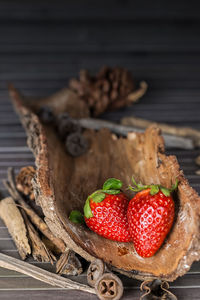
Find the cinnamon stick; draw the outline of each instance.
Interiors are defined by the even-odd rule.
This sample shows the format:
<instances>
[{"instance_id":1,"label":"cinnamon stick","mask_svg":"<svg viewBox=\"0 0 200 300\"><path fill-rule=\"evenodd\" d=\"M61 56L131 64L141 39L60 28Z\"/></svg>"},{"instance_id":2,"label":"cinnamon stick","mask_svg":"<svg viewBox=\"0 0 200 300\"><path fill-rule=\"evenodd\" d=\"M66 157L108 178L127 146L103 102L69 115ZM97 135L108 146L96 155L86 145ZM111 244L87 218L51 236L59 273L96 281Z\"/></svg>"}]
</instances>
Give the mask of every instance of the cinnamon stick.
<instances>
[{"instance_id":1,"label":"cinnamon stick","mask_svg":"<svg viewBox=\"0 0 200 300\"><path fill-rule=\"evenodd\" d=\"M95 294L95 290L92 288L88 286L60 276L49 272L40 268L23 261L10 257L1 253L0 254L0 267L1 267L16 271L32 277L36 279L44 282L49 284L53 286L56 286L67 289L71 289L78 290L86 292L93 294Z\"/></svg>"},{"instance_id":2,"label":"cinnamon stick","mask_svg":"<svg viewBox=\"0 0 200 300\"><path fill-rule=\"evenodd\" d=\"M25 227L24 221L21 214L14 201L11 197L9 197L0 201L0 217L4 222L8 229L8 230L12 237L16 245L19 252L20 257L24 260L28 254L31 254L31 249L28 241L27 234L26 225Z\"/></svg>"},{"instance_id":3,"label":"cinnamon stick","mask_svg":"<svg viewBox=\"0 0 200 300\"><path fill-rule=\"evenodd\" d=\"M64 243L61 239L54 236L46 224L34 211L24 200L23 198L18 191L16 187L15 181L14 172L13 168L9 168L8 171L8 180L6 181L4 180L3 182L8 191L15 201L19 203L26 212L28 216L29 216L31 220L41 232L57 246L61 251L62 252L64 252L66 247Z\"/></svg>"},{"instance_id":4,"label":"cinnamon stick","mask_svg":"<svg viewBox=\"0 0 200 300\"><path fill-rule=\"evenodd\" d=\"M31 254L35 260L36 260L40 262L49 262L52 264L53 264L53 260L55 261L56 259L52 252L47 249L47 248L40 238L39 235L27 216L25 211L22 209L21 208L21 212L25 222L28 233L29 239L31 243Z\"/></svg>"}]
</instances>

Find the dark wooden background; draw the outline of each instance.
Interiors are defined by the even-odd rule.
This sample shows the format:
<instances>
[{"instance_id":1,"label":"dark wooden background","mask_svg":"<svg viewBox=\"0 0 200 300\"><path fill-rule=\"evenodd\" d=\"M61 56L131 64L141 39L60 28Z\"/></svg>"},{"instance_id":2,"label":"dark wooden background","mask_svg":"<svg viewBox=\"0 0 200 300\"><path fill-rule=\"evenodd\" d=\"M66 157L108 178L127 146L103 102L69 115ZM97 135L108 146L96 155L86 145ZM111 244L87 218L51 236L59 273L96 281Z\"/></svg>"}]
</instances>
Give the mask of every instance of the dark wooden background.
<instances>
[{"instance_id":1,"label":"dark wooden background","mask_svg":"<svg viewBox=\"0 0 200 300\"><path fill-rule=\"evenodd\" d=\"M34 164L33 156L26 145L26 136L17 116L14 112L8 96L7 83L12 82L27 95L38 96L48 95L67 85L69 78L77 75L81 68L87 68L93 72L97 71L102 65L121 66L128 68L138 80L144 79L148 82L149 88L148 92L139 103L132 107L104 115L105 118L118 122L122 116L132 115L178 125L186 125L200 128L200 18L198 1L127 1L104 1L81 0L59 1L19 1L0 1L0 179L6 178L6 168L13 165L17 170L24 165ZM23 300L32 299L71 299L75 297L79 299L95 299L97 297L74 291L65 291L52 287L30 278L4 269L0 269L0 300L17 299ZM171 291L175 293L178 299L200 299L200 263L194 263L190 271L183 277L171 283ZM168 149L168 153L177 155L179 162L192 186L200 193L200 183L199 178L195 173L197 167L194 162L195 157L199 154L199 150L189 151ZM0 220L0 251L11 256L18 257L16 248L3 223ZM139 288L140 282L123 278L125 289L124 299L138 299L140 293ZM53 271L52 267L45 263L41 264L29 259L31 263ZM77 280L85 282L85 275L81 275ZM2 194L6 193L1 181L0 186Z\"/></svg>"}]
</instances>

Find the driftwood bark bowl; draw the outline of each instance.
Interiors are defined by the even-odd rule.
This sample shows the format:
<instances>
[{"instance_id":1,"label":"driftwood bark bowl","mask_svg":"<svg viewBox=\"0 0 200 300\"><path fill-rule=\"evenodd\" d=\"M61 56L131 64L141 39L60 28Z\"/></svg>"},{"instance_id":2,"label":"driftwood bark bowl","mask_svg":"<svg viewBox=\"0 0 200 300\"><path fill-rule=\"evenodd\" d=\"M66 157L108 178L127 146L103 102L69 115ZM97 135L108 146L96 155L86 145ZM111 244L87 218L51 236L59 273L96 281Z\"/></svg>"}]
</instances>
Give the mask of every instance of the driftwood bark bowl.
<instances>
[{"instance_id":1,"label":"driftwood bark bowl","mask_svg":"<svg viewBox=\"0 0 200 300\"><path fill-rule=\"evenodd\" d=\"M58 138L52 127L42 125L34 112L35 108L45 103L53 107L55 111L66 109L70 112L71 107L66 104L71 101L67 90L49 98L36 101L28 100L12 87L10 87L10 94L15 107L26 130L28 138L28 144L34 153L37 170L34 187L38 202L43 210L46 221L53 233L60 238L71 248L87 260L92 261L96 258L100 258L119 272L139 279L143 279L159 277L164 280L172 281L187 272L194 260L200 260L200 199L198 195L190 186L179 167L176 156L165 156L163 139L158 128L153 126L147 129L145 133L130 133L127 138L118 138L106 129L98 131L86 130L84 133L88 140L90 145L88 152L77 158L70 157L65 151L62 143ZM161 249L152 258L142 258L137 255L132 243L120 243L111 241L97 235L84 226L71 223L68 218L70 212L74 209L82 210L86 197L94 191L100 188L105 180L111 176L123 180L124 188L131 184L131 176L147 185L154 183L170 187L177 177L179 181L178 190L176 196L176 219L172 229Z\"/></svg>"}]
</instances>

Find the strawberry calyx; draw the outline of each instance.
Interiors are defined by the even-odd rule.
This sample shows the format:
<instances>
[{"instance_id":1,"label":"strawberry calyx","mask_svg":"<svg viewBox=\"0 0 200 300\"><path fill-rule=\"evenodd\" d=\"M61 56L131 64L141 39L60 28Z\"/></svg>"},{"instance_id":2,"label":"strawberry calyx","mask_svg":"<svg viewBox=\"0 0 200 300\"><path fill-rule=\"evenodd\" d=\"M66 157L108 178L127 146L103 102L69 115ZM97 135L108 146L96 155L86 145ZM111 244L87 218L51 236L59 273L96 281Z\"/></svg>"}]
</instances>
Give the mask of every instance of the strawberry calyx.
<instances>
[{"instance_id":1,"label":"strawberry calyx","mask_svg":"<svg viewBox=\"0 0 200 300\"><path fill-rule=\"evenodd\" d=\"M79 211L78 210L75 210L71 211L71 212L69 216L69 220L74 223L77 224L83 224L85 223L83 214Z\"/></svg>"},{"instance_id":2,"label":"strawberry calyx","mask_svg":"<svg viewBox=\"0 0 200 300\"><path fill-rule=\"evenodd\" d=\"M103 185L102 189L96 191L90 195L88 197L85 203L84 208L84 215L86 218L90 218L94 216L93 215L90 205L90 200L91 200L96 203L100 203L101 202L105 199L106 195L106 194L113 195L119 194L121 191L122 183L120 180L113 178L108 178Z\"/></svg>"},{"instance_id":3,"label":"strawberry calyx","mask_svg":"<svg viewBox=\"0 0 200 300\"><path fill-rule=\"evenodd\" d=\"M166 197L169 197L173 191L175 191L177 189L179 181L176 177L175 184L173 184L171 188L167 188L162 186L163 185L143 185L140 183L136 183L135 179L132 176L132 181L134 185L135 186L129 186L128 188L133 191L135 192L139 192L143 190L150 189L150 194L153 195L157 194L160 190Z\"/></svg>"}]
</instances>

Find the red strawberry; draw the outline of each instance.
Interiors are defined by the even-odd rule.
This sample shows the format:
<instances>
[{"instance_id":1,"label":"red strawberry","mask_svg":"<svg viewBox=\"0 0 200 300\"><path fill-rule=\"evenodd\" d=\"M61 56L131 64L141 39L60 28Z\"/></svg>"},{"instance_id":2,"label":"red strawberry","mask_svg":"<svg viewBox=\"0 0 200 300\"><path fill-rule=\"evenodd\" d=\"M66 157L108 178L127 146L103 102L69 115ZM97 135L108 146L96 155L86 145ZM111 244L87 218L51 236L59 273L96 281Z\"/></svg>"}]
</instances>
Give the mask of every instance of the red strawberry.
<instances>
[{"instance_id":1,"label":"red strawberry","mask_svg":"<svg viewBox=\"0 0 200 300\"><path fill-rule=\"evenodd\" d=\"M173 185L171 189L167 189L159 185L155 185L143 186L141 184L137 184L133 179L133 181L136 187L130 187L132 190L138 192L129 202L127 214L129 226L129 230L132 237L135 249L140 256L145 257L151 257L156 253L163 243L172 226L174 218L175 212L175 207L173 199L171 193L176 189L178 185L178 181Z\"/></svg>"},{"instance_id":2,"label":"red strawberry","mask_svg":"<svg viewBox=\"0 0 200 300\"><path fill-rule=\"evenodd\" d=\"M103 189L95 192L87 198L84 208L84 213L85 221L88 227L95 232L100 235L111 240L122 242L127 242L131 241L131 237L128 228L127 216L128 198L119 190L122 186L122 182L114 178L110 178L103 184Z\"/></svg>"}]
</instances>

